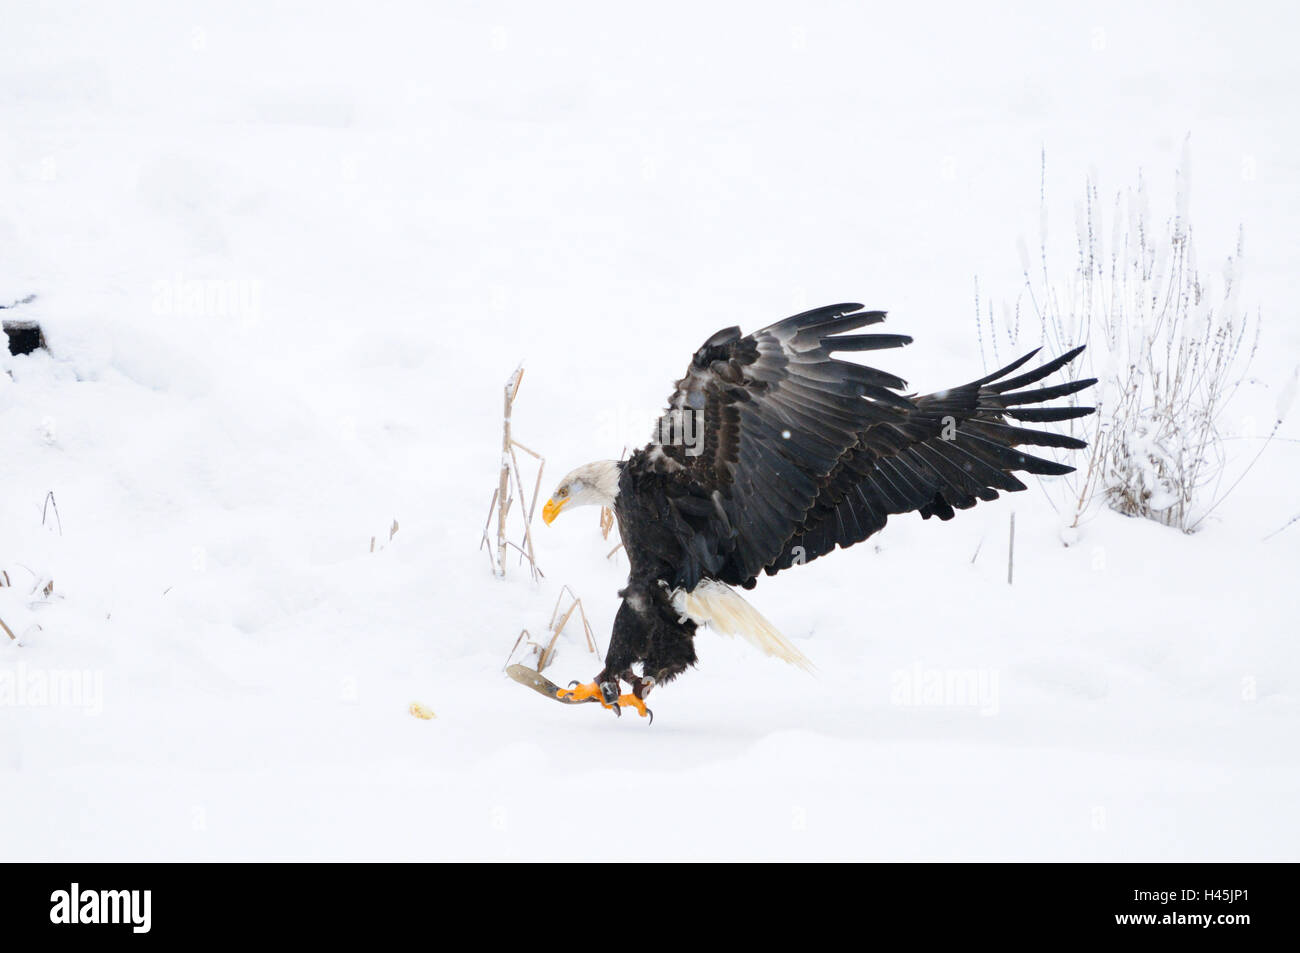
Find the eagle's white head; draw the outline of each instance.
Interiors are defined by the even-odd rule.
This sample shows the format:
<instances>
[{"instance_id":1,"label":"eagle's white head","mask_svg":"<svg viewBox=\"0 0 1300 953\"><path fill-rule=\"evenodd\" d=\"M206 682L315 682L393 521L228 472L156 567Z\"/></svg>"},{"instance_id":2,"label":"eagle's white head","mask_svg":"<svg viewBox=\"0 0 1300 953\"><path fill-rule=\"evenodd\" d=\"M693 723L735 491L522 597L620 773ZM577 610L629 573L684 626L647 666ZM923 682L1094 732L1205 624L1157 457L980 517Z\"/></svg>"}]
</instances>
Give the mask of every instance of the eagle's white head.
<instances>
[{"instance_id":1,"label":"eagle's white head","mask_svg":"<svg viewBox=\"0 0 1300 953\"><path fill-rule=\"evenodd\" d=\"M617 495L620 470L617 461L608 460L590 463L577 468L564 477L544 507L542 516L546 524L552 523L562 509L588 505L613 506Z\"/></svg>"}]
</instances>

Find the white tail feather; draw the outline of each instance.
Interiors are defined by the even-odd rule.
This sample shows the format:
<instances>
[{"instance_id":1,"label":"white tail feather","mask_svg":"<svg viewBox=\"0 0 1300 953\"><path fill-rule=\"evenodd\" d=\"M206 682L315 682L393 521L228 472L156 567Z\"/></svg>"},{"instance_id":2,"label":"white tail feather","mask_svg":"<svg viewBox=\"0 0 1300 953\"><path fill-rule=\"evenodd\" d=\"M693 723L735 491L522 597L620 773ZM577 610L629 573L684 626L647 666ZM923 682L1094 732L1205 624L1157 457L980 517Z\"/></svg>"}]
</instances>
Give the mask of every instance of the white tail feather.
<instances>
[{"instance_id":1,"label":"white tail feather","mask_svg":"<svg viewBox=\"0 0 1300 953\"><path fill-rule=\"evenodd\" d=\"M811 662L757 610L729 586L712 579L704 579L690 593L680 589L673 591L673 603L676 610L698 624L707 624L723 635L741 637L767 655L781 659L811 673L814 669Z\"/></svg>"}]
</instances>

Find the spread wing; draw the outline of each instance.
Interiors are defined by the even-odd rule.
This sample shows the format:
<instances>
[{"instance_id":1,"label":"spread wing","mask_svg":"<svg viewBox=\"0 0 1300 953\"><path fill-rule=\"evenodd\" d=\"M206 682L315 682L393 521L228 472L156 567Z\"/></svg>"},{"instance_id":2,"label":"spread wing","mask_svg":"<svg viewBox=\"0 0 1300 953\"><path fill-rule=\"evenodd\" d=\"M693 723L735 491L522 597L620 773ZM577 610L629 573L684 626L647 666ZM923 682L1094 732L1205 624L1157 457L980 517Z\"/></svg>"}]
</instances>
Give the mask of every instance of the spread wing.
<instances>
[{"instance_id":1,"label":"spread wing","mask_svg":"<svg viewBox=\"0 0 1300 953\"><path fill-rule=\"evenodd\" d=\"M885 313L844 303L805 312L743 337L737 326L717 332L698 350L671 397L650 450L669 460L678 484L692 491L672 495L683 525L691 528L680 541L684 558L676 583L691 589L705 573L728 583L750 586L760 571L772 572L863 540L883 526L887 515L911 510L950 519L952 510L997 497L997 490L1024 489L1010 472L1060 473L1072 469L1013 449L1021 444L1082 447L1081 440L1012 426L1005 419L1061 420L1091 412L1091 408L1009 409L1074 392L1093 382L1083 381L1035 391L1015 391L1066 364L1078 350L1018 378L1003 379L1033 354L980 381L924 398L900 396L907 383L889 372L835 358L833 353L890 349L912 342L906 335L846 333L884 321Z\"/></svg>"},{"instance_id":2,"label":"spread wing","mask_svg":"<svg viewBox=\"0 0 1300 953\"><path fill-rule=\"evenodd\" d=\"M777 558L763 567L768 574L817 558L836 548L853 546L883 528L889 515L917 511L924 518L952 519L955 510L973 507L980 500L996 500L1000 492L1025 490L1015 471L1049 476L1070 473L1075 468L1019 450L1024 446L1082 449L1087 443L1073 436L1017 426L1014 422L1059 422L1092 414L1095 408L1078 406L1026 407L1075 393L1096 383L1095 379L1076 380L1053 386L1025 389L1065 366L1084 350L1081 346L1020 376L1007 377L1035 354L1035 350L980 381L913 399L913 406L896 420L874 424L861 433L853 447L844 453L823 482L818 498Z\"/></svg>"},{"instance_id":3,"label":"spread wing","mask_svg":"<svg viewBox=\"0 0 1300 953\"><path fill-rule=\"evenodd\" d=\"M708 559L678 582L691 589L704 569L726 582L744 583L777 557L820 495L827 476L868 427L893 420L913 404L894 392L907 384L891 373L834 358L831 351L863 351L899 347L912 341L904 335L844 333L884 321L884 312L862 310L860 304L839 304L799 314L743 337L738 326L717 332L697 351L660 421L656 437L664 455L681 464L690 480L715 496L724 517L696 530L727 538L709 540L709 551L722 554L722 563Z\"/></svg>"}]
</instances>

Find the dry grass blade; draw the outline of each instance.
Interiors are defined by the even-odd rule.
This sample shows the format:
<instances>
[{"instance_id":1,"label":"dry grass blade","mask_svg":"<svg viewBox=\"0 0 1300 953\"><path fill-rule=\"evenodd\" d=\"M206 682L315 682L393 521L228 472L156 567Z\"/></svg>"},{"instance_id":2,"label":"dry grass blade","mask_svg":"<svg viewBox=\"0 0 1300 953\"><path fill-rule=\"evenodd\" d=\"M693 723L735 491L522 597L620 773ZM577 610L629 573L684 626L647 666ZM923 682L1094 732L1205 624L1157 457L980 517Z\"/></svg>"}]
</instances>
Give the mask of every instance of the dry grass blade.
<instances>
[{"instance_id":1,"label":"dry grass blade","mask_svg":"<svg viewBox=\"0 0 1300 953\"><path fill-rule=\"evenodd\" d=\"M52 490L47 493L43 507L42 514L42 527L46 522L47 511L52 507L56 520L59 536L63 535L61 520L58 510L57 504Z\"/></svg>"},{"instance_id":2,"label":"dry grass blade","mask_svg":"<svg viewBox=\"0 0 1300 953\"><path fill-rule=\"evenodd\" d=\"M554 660L561 634L565 631L575 614L581 622L587 650L599 659L599 654L592 629L581 600L566 584L561 587L547 626L549 637L544 645L535 642L526 628L521 631L510 651L506 665L517 664L516 657L522 644L530 645L537 657L534 670L540 673Z\"/></svg>"},{"instance_id":3,"label":"dry grass blade","mask_svg":"<svg viewBox=\"0 0 1300 953\"><path fill-rule=\"evenodd\" d=\"M513 405L522 382L523 368L521 364L509 377L504 388L502 447L498 483L490 503L480 548L487 547L491 566L495 575L503 579L506 571L506 555L511 547L520 552L520 562L527 561L533 581L537 581L544 577L537 563L531 532L531 525L540 489L545 460L541 455L515 440L512 434L512 419ZM540 461L530 502L521 480L516 447ZM517 498L521 504L520 509L523 514L523 545L516 544L508 539L508 516ZM496 536L494 541L488 533L495 517L496 523Z\"/></svg>"}]
</instances>

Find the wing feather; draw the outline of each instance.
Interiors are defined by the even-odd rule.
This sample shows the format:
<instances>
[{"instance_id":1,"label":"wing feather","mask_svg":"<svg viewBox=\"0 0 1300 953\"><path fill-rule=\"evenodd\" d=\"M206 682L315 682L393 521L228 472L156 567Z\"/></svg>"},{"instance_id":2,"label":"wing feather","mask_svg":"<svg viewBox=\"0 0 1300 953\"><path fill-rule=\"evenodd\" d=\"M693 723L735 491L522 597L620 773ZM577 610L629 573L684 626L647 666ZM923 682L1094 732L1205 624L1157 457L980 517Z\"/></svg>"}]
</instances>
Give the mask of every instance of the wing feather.
<instances>
[{"instance_id":1,"label":"wing feather","mask_svg":"<svg viewBox=\"0 0 1300 953\"><path fill-rule=\"evenodd\" d=\"M1095 382L1084 379L1026 389L1069 364L1081 348L1011 377L1037 354L1034 350L981 380L922 397L904 396L905 380L887 371L834 357L835 353L886 350L912 343L906 334L847 334L886 320L884 311L864 311L860 304L839 304L809 310L742 337L739 327L725 328L706 340L677 384L646 456L677 486L682 564L672 583L690 592L706 572L724 583L752 586L754 578L862 541L883 527L889 515L913 511L949 520L956 511L1024 488L1015 471L1048 475L1070 472L1069 466L1020 451L1023 445L1070 449L1085 445L1076 437L1009 424L1068 421L1092 412L1092 408L1025 406L1074 395ZM696 448L664 440L675 415L694 414L702 441Z\"/></svg>"}]
</instances>

